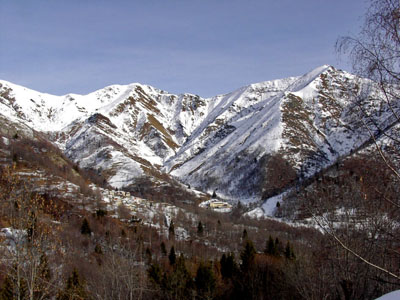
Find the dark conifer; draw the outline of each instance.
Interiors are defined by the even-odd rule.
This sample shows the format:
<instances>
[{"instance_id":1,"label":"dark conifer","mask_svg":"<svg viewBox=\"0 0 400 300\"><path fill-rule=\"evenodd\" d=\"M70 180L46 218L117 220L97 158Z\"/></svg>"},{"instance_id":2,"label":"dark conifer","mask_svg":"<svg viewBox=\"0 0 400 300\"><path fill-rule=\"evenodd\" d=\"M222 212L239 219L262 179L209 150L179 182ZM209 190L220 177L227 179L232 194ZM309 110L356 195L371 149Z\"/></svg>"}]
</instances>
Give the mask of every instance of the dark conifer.
<instances>
[{"instance_id":1,"label":"dark conifer","mask_svg":"<svg viewBox=\"0 0 400 300\"><path fill-rule=\"evenodd\" d=\"M174 265L174 269L173 273L168 276L164 276L163 280L164 284L171 293L169 299L192 299L194 295L193 296L194 284L193 279L186 267L185 259L182 253L176 260L176 264Z\"/></svg>"},{"instance_id":2,"label":"dark conifer","mask_svg":"<svg viewBox=\"0 0 400 300\"><path fill-rule=\"evenodd\" d=\"M251 269L254 264L254 263L256 252L255 248L251 240L248 239L245 244L244 248L240 254L241 259L242 261L241 268L243 272L247 272L250 268Z\"/></svg>"},{"instance_id":3,"label":"dark conifer","mask_svg":"<svg viewBox=\"0 0 400 300\"><path fill-rule=\"evenodd\" d=\"M160 246L162 255L165 256L167 255L167 251L166 246L164 242L163 243L162 241Z\"/></svg>"},{"instance_id":4,"label":"dark conifer","mask_svg":"<svg viewBox=\"0 0 400 300\"><path fill-rule=\"evenodd\" d=\"M221 274L223 278L232 278L233 276L237 271L237 266L235 260L234 254L232 253L231 253L227 255L223 254L220 261L221 269Z\"/></svg>"},{"instance_id":5,"label":"dark conifer","mask_svg":"<svg viewBox=\"0 0 400 300\"><path fill-rule=\"evenodd\" d=\"M242 234L242 238L243 240L247 240L248 236L247 230L245 229L244 229Z\"/></svg>"},{"instance_id":6,"label":"dark conifer","mask_svg":"<svg viewBox=\"0 0 400 300\"><path fill-rule=\"evenodd\" d=\"M198 296L202 299L211 299L214 293L214 292L216 285L216 281L215 276L212 269L209 265L205 265L204 263L200 263L199 267L198 267L195 279L195 283Z\"/></svg>"},{"instance_id":7,"label":"dark conifer","mask_svg":"<svg viewBox=\"0 0 400 300\"><path fill-rule=\"evenodd\" d=\"M147 247L145 252L147 264L150 265L152 262L152 253L149 247Z\"/></svg>"},{"instance_id":8,"label":"dark conifer","mask_svg":"<svg viewBox=\"0 0 400 300\"><path fill-rule=\"evenodd\" d=\"M169 257L168 255L170 265L174 265L176 262L176 256L174 246L172 246L170 250Z\"/></svg>"},{"instance_id":9,"label":"dark conifer","mask_svg":"<svg viewBox=\"0 0 400 300\"><path fill-rule=\"evenodd\" d=\"M92 232L88 222L86 218L85 217L82 223L81 228L80 230L82 235L83 234L90 235L91 233Z\"/></svg>"},{"instance_id":10,"label":"dark conifer","mask_svg":"<svg viewBox=\"0 0 400 300\"><path fill-rule=\"evenodd\" d=\"M201 236L203 235L203 230L204 232L203 226L201 221L199 221L197 229L197 233L200 237Z\"/></svg>"},{"instance_id":11,"label":"dark conifer","mask_svg":"<svg viewBox=\"0 0 400 300\"><path fill-rule=\"evenodd\" d=\"M148 276L152 282L153 281L156 284L160 284L162 280L162 272L160 266L156 263L154 264L152 264L148 270Z\"/></svg>"},{"instance_id":12,"label":"dark conifer","mask_svg":"<svg viewBox=\"0 0 400 300\"><path fill-rule=\"evenodd\" d=\"M275 239L275 255L280 256L283 251L283 247L278 238L277 236Z\"/></svg>"},{"instance_id":13,"label":"dark conifer","mask_svg":"<svg viewBox=\"0 0 400 300\"><path fill-rule=\"evenodd\" d=\"M96 254L103 254L101 246L98 244L96 244L94 251Z\"/></svg>"},{"instance_id":14,"label":"dark conifer","mask_svg":"<svg viewBox=\"0 0 400 300\"><path fill-rule=\"evenodd\" d=\"M169 228L169 239L172 240L175 238L175 233L174 224L172 220L171 220Z\"/></svg>"},{"instance_id":15,"label":"dark conifer","mask_svg":"<svg viewBox=\"0 0 400 300\"><path fill-rule=\"evenodd\" d=\"M87 299L89 299L87 295L85 290L85 286L84 282L80 277L77 270L75 269L74 269L71 275L67 280L67 282L66 286L64 290L60 291L57 297L57 300L63 300L78 299L82 300Z\"/></svg>"},{"instance_id":16,"label":"dark conifer","mask_svg":"<svg viewBox=\"0 0 400 300\"><path fill-rule=\"evenodd\" d=\"M295 255L293 249L291 245L288 240L286 245L284 253L285 257L285 258L290 259L294 259L295 257Z\"/></svg>"},{"instance_id":17,"label":"dark conifer","mask_svg":"<svg viewBox=\"0 0 400 300\"><path fill-rule=\"evenodd\" d=\"M270 255L276 255L277 252L276 249L275 243L272 237L273 236L269 236L264 253Z\"/></svg>"}]
</instances>

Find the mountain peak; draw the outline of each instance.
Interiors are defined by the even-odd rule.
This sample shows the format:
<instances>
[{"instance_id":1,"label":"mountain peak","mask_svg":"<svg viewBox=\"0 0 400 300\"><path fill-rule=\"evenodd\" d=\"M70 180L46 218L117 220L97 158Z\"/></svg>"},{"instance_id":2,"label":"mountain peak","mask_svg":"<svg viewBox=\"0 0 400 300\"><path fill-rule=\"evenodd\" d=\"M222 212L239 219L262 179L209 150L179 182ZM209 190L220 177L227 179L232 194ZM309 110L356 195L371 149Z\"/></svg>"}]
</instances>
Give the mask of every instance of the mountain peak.
<instances>
[{"instance_id":1,"label":"mountain peak","mask_svg":"<svg viewBox=\"0 0 400 300\"><path fill-rule=\"evenodd\" d=\"M64 96L54 96L37 92L2 81L4 87L0 89L0 114L23 123L39 131L51 132L55 142L65 150L65 154L83 167L107 171L109 184L119 187L127 186L140 176L169 173L192 186L204 191L218 190L220 195L229 199L258 201L263 194L259 187L265 176L265 163L277 153L287 160L290 167L308 176L333 162L338 156L347 154L361 145L369 135L352 134L363 129L351 125L354 113L349 111L350 101L342 92L356 78L327 65L323 65L301 76L261 82L248 85L227 94L205 99L189 93L174 95L145 84L111 85L86 95L69 94ZM352 136L363 136L358 141Z\"/></svg>"}]
</instances>

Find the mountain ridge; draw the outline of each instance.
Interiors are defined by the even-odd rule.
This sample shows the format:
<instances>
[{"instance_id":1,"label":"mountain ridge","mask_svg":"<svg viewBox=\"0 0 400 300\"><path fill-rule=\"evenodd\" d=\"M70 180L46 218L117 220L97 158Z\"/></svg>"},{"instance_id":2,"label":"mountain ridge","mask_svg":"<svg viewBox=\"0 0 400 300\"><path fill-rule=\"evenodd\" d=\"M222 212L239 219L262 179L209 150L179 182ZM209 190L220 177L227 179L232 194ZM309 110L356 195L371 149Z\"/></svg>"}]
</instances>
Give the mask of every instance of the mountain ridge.
<instances>
[{"instance_id":1,"label":"mountain ridge","mask_svg":"<svg viewBox=\"0 0 400 300\"><path fill-rule=\"evenodd\" d=\"M297 177L307 177L332 164L340 157L355 151L370 138L360 121L361 115L354 105L354 99L363 94L367 96L378 93L373 83L327 65L323 65L301 76L249 84L230 93L209 98L187 93L176 95L144 84L112 85L85 95L68 94L63 96L55 96L41 93L0 80L0 114L15 121L22 122L47 135L51 141L59 146L67 156L83 168L90 168L104 174L113 187L128 188L139 178L146 176L158 178L168 174L189 185L209 193L218 191L218 196L233 201L255 202L272 195L278 191L268 187L268 165L279 156L287 163L287 172L294 172ZM376 114L378 110L383 119L388 110L372 102L370 112ZM275 191L269 195L268 190Z\"/></svg>"}]
</instances>

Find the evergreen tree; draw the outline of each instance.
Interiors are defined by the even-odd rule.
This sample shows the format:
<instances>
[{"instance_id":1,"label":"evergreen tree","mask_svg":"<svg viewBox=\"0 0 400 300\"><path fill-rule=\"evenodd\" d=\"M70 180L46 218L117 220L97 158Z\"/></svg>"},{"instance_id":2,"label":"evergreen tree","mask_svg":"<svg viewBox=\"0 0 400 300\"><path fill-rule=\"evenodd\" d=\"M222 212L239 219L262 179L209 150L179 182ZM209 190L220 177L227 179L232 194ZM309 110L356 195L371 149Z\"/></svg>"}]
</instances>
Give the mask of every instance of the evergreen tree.
<instances>
[{"instance_id":1,"label":"evergreen tree","mask_svg":"<svg viewBox=\"0 0 400 300\"><path fill-rule=\"evenodd\" d=\"M213 296L216 285L216 281L214 273L211 267L202 263L200 263L199 267L198 267L195 279L195 283L198 296L202 299L209 299Z\"/></svg>"},{"instance_id":2,"label":"evergreen tree","mask_svg":"<svg viewBox=\"0 0 400 300\"><path fill-rule=\"evenodd\" d=\"M275 254L276 256L280 256L280 255L283 251L283 247L278 238L277 236L275 239Z\"/></svg>"},{"instance_id":3,"label":"evergreen tree","mask_svg":"<svg viewBox=\"0 0 400 300\"><path fill-rule=\"evenodd\" d=\"M255 257L256 251L254 246L251 240L248 239L245 244L244 247L244 248L240 254L241 259L242 261L241 268L243 272L247 272L250 268L251 269L254 264Z\"/></svg>"},{"instance_id":4,"label":"evergreen tree","mask_svg":"<svg viewBox=\"0 0 400 300\"><path fill-rule=\"evenodd\" d=\"M90 235L91 233L92 232L88 222L86 218L85 217L82 223L81 228L80 230L82 235L83 234Z\"/></svg>"},{"instance_id":5,"label":"evergreen tree","mask_svg":"<svg viewBox=\"0 0 400 300\"><path fill-rule=\"evenodd\" d=\"M192 278L186 267L185 259L181 254L177 259L173 269L173 272L169 273L164 273L161 285L162 289L165 294L163 299L192 299L194 295L193 294L194 283Z\"/></svg>"},{"instance_id":6,"label":"evergreen tree","mask_svg":"<svg viewBox=\"0 0 400 300\"><path fill-rule=\"evenodd\" d=\"M287 242L284 253L285 258L290 259L291 257L291 253L290 244L288 240Z\"/></svg>"},{"instance_id":7,"label":"evergreen tree","mask_svg":"<svg viewBox=\"0 0 400 300\"><path fill-rule=\"evenodd\" d=\"M170 265L174 265L176 262L176 256L174 246L172 246L170 250L169 256L168 256L170 264Z\"/></svg>"},{"instance_id":8,"label":"evergreen tree","mask_svg":"<svg viewBox=\"0 0 400 300\"><path fill-rule=\"evenodd\" d=\"M169 239L172 240L175 238L175 235L174 222L171 220L169 228Z\"/></svg>"},{"instance_id":9,"label":"evergreen tree","mask_svg":"<svg viewBox=\"0 0 400 300\"><path fill-rule=\"evenodd\" d=\"M94 251L96 254L103 254L101 246L98 244L96 244Z\"/></svg>"},{"instance_id":10,"label":"evergreen tree","mask_svg":"<svg viewBox=\"0 0 400 300\"><path fill-rule=\"evenodd\" d=\"M64 290L60 291L57 297L57 300L80 300L89 299L86 293L85 289L85 285L83 280L81 280L77 270L75 269L74 269L71 275L67 280L67 282L66 286Z\"/></svg>"},{"instance_id":11,"label":"evergreen tree","mask_svg":"<svg viewBox=\"0 0 400 300\"><path fill-rule=\"evenodd\" d=\"M224 278L225 276L224 277L224 272L223 270L225 267L227 259L227 257L225 253L222 254L224 255L222 255L220 260L221 274Z\"/></svg>"},{"instance_id":12,"label":"evergreen tree","mask_svg":"<svg viewBox=\"0 0 400 300\"><path fill-rule=\"evenodd\" d=\"M160 266L156 263L151 265L147 272L148 272L148 276L152 282L153 282L158 285L160 285L162 280L162 272Z\"/></svg>"},{"instance_id":13,"label":"evergreen tree","mask_svg":"<svg viewBox=\"0 0 400 300\"><path fill-rule=\"evenodd\" d=\"M160 246L162 255L165 256L167 255L167 251L166 246L164 242L163 243L162 241Z\"/></svg>"},{"instance_id":14,"label":"evergreen tree","mask_svg":"<svg viewBox=\"0 0 400 300\"><path fill-rule=\"evenodd\" d=\"M145 253L148 266L149 265L152 263L152 253L149 247L147 247Z\"/></svg>"},{"instance_id":15,"label":"evergreen tree","mask_svg":"<svg viewBox=\"0 0 400 300\"><path fill-rule=\"evenodd\" d=\"M247 230L245 229L244 229L242 234L242 238L243 240L247 240L248 236Z\"/></svg>"},{"instance_id":16,"label":"evergreen tree","mask_svg":"<svg viewBox=\"0 0 400 300\"><path fill-rule=\"evenodd\" d=\"M199 221L197 229L197 234L200 236L204 235L203 234L203 226L201 221Z\"/></svg>"},{"instance_id":17,"label":"evergreen tree","mask_svg":"<svg viewBox=\"0 0 400 300\"><path fill-rule=\"evenodd\" d=\"M276 255L277 251L275 245L275 243L272 237L273 236L269 236L268 240L266 244L266 249L264 251L265 254L272 255Z\"/></svg>"},{"instance_id":18,"label":"evergreen tree","mask_svg":"<svg viewBox=\"0 0 400 300\"><path fill-rule=\"evenodd\" d=\"M220 261L221 269L221 274L223 278L232 278L237 271L237 265L235 261L235 258L233 253L231 253L227 255L223 254Z\"/></svg>"},{"instance_id":19,"label":"evergreen tree","mask_svg":"<svg viewBox=\"0 0 400 300\"><path fill-rule=\"evenodd\" d=\"M286 245L284 253L285 257L285 258L290 259L295 259L295 255L293 249L291 245L288 240Z\"/></svg>"},{"instance_id":20,"label":"evergreen tree","mask_svg":"<svg viewBox=\"0 0 400 300\"><path fill-rule=\"evenodd\" d=\"M97 218L101 218L107 215L107 211L103 209L99 208L101 209L97 209L96 212L96 216Z\"/></svg>"}]
</instances>

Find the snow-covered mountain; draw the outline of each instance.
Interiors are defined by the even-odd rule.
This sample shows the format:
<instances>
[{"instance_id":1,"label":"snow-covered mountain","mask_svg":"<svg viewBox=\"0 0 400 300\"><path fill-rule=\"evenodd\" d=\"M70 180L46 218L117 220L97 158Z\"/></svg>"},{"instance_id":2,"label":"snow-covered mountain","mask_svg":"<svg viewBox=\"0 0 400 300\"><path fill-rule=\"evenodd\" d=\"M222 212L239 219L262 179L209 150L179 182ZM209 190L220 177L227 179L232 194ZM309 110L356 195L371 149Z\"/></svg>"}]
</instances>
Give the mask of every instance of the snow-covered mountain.
<instances>
[{"instance_id":1,"label":"snow-covered mountain","mask_svg":"<svg viewBox=\"0 0 400 300\"><path fill-rule=\"evenodd\" d=\"M92 168L103 174L114 187L128 187L137 177L148 176L161 179L167 173L183 182L204 191L216 191L219 196L232 200L252 201L261 200L269 186L268 177L271 172L271 157L279 155L284 173L290 169L299 177L309 176L362 146L370 137L364 125L363 116L357 104L355 94L370 100L370 113L379 117L380 126L384 129L392 125L394 121L388 108L373 100L377 90L372 82L328 66L322 66L302 76L258 83L243 87L231 93L206 99L190 94L175 95L143 84L113 85L86 95L68 94L60 97L37 92L5 81L0 81L0 115L14 122L19 122L45 134L64 151L67 156L83 168Z\"/></svg>"},{"instance_id":2,"label":"snow-covered mountain","mask_svg":"<svg viewBox=\"0 0 400 300\"><path fill-rule=\"evenodd\" d=\"M206 113L203 100L196 96L187 94L178 96L141 84L119 85L113 85L84 96L80 95L70 94L63 96L55 96L41 93L3 81L1 81L0 103L2 114L12 120L22 122L37 130L48 134L54 142L58 144L72 160L79 163L81 167L94 168L106 172L111 184L117 187L127 186L135 178L144 174L158 172L166 158L172 156Z\"/></svg>"}]
</instances>

